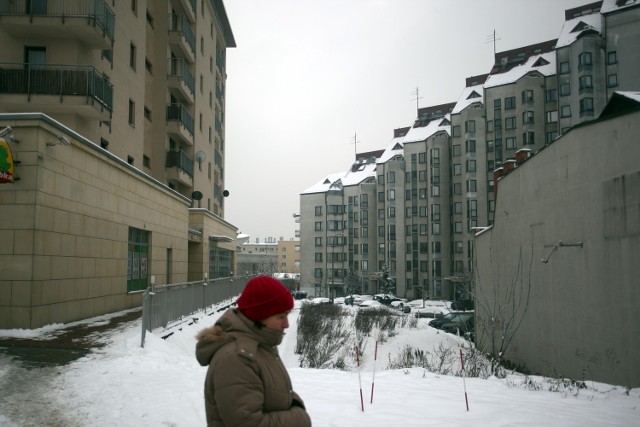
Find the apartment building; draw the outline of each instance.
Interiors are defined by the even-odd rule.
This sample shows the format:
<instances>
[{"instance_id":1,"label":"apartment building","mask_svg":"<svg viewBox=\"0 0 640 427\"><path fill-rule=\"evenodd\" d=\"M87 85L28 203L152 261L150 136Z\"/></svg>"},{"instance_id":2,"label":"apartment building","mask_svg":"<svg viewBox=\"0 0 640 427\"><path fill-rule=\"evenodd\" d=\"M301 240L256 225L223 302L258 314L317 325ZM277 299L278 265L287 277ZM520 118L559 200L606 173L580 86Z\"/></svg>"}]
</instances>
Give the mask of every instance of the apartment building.
<instances>
[{"instance_id":1,"label":"apartment building","mask_svg":"<svg viewBox=\"0 0 640 427\"><path fill-rule=\"evenodd\" d=\"M574 128L597 117L615 89L638 90L640 83L638 56L632 50L640 41L640 6L637 2L606 0L567 10L558 38L506 51L496 53L494 67L486 74L468 78L457 102L421 109L412 127L395 130L393 139L383 153L367 160L358 155L348 172L329 174L300 195L301 287L322 296L341 295L348 280L357 280L363 292L376 292L378 274L385 265L389 267L397 295L412 298L468 298L473 291L475 263L474 239L476 232L493 224L496 206L496 179Z\"/></svg>"},{"instance_id":2,"label":"apartment building","mask_svg":"<svg viewBox=\"0 0 640 427\"><path fill-rule=\"evenodd\" d=\"M235 268L236 227L224 220L225 176L225 50L236 46L222 0L43 1L1 0L0 9L0 105L0 128L12 128L8 135L19 180L0 186L0 220L2 232L11 244L0 255L1 327L36 327L55 322L66 322L140 305L142 291L152 285L228 276Z\"/></svg>"}]
</instances>

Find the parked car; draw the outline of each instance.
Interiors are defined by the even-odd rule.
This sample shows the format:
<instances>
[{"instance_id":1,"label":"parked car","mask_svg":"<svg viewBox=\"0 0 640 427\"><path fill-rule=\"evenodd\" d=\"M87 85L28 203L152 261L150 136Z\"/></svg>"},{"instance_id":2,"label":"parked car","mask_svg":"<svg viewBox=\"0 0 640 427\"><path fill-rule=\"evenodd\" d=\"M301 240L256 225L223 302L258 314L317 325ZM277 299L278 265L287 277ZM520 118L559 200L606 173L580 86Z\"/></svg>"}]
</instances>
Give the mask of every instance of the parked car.
<instances>
[{"instance_id":1,"label":"parked car","mask_svg":"<svg viewBox=\"0 0 640 427\"><path fill-rule=\"evenodd\" d=\"M371 299L373 300L366 300L357 305L360 308L372 308L383 307L384 305L378 301Z\"/></svg>"},{"instance_id":2,"label":"parked car","mask_svg":"<svg viewBox=\"0 0 640 427\"><path fill-rule=\"evenodd\" d=\"M370 300L374 300L374 299L373 295L355 295L354 293L353 297L354 297L353 301L353 305L360 305L362 302Z\"/></svg>"},{"instance_id":3,"label":"parked car","mask_svg":"<svg viewBox=\"0 0 640 427\"><path fill-rule=\"evenodd\" d=\"M466 300L458 300L454 301L451 303L451 307L453 310L466 311L470 310L474 310L474 300L468 299Z\"/></svg>"},{"instance_id":4,"label":"parked car","mask_svg":"<svg viewBox=\"0 0 640 427\"><path fill-rule=\"evenodd\" d=\"M475 338L474 330L475 322L475 318L473 313L461 313L456 316L450 321L445 323L441 326L441 330L445 332L454 334L463 337L467 338L473 342Z\"/></svg>"},{"instance_id":5,"label":"parked car","mask_svg":"<svg viewBox=\"0 0 640 427\"><path fill-rule=\"evenodd\" d=\"M313 304L331 304L333 303L331 299L330 298L322 297L318 297L310 300L309 302Z\"/></svg>"},{"instance_id":6,"label":"parked car","mask_svg":"<svg viewBox=\"0 0 640 427\"><path fill-rule=\"evenodd\" d=\"M411 311L411 307L407 304L407 300L405 299L399 299L390 303L390 306L399 310L404 313L410 313Z\"/></svg>"},{"instance_id":7,"label":"parked car","mask_svg":"<svg viewBox=\"0 0 640 427\"><path fill-rule=\"evenodd\" d=\"M441 317L450 312L450 303L446 301L434 300L424 300L424 306L412 307L415 317L420 318L424 317L431 318L437 318Z\"/></svg>"},{"instance_id":8,"label":"parked car","mask_svg":"<svg viewBox=\"0 0 640 427\"><path fill-rule=\"evenodd\" d=\"M295 290L291 292L295 300L302 300L307 298L307 292L305 291L299 290Z\"/></svg>"},{"instance_id":9,"label":"parked car","mask_svg":"<svg viewBox=\"0 0 640 427\"><path fill-rule=\"evenodd\" d=\"M335 304L339 304L344 305L345 303L345 298L347 297L337 297L333 299L333 303Z\"/></svg>"},{"instance_id":10,"label":"parked car","mask_svg":"<svg viewBox=\"0 0 640 427\"><path fill-rule=\"evenodd\" d=\"M399 301L403 303L407 301L406 299L395 297L394 295L390 294L376 294L375 296L374 294L374 299L385 305L390 305L394 302Z\"/></svg>"},{"instance_id":11,"label":"parked car","mask_svg":"<svg viewBox=\"0 0 640 427\"><path fill-rule=\"evenodd\" d=\"M428 325L437 329L440 329L442 325L451 321L458 313L451 312L446 314L439 318L436 318L430 321L429 321Z\"/></svg>"}]
</instances>

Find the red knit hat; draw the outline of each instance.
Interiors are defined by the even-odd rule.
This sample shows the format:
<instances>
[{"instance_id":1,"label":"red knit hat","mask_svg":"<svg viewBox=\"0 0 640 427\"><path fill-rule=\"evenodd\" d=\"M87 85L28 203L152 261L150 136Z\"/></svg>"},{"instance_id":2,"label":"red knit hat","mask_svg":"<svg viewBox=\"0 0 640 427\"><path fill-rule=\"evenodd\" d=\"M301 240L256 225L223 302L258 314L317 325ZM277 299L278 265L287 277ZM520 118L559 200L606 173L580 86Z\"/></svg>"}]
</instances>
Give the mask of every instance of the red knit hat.
<instances>
[{"instance_id":1,"label":"red knit hat","mask_svg":"<svg viewBox=\"0 0 640 427\"><path fill-rule=\"evenodd\" d=\"M291 292L280 282L268 276L258 276L248 281L236 303L239 311L248 318L254 321L260 321L274 315L292 310L294 302Z\"/></svg>"}]
</instances>

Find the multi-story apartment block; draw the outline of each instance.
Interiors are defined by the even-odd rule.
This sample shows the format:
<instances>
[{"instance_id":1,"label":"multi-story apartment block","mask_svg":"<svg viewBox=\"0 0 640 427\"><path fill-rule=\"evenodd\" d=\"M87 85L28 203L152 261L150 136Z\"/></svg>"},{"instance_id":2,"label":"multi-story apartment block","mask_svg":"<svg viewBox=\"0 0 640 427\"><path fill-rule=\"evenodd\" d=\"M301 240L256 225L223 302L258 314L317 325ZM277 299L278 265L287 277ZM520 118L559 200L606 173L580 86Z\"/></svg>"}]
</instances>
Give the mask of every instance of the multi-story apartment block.
<instances>
[{"instance_id":1,"label":"multi-story apartment block","mask_svg":"<svg viewBox=\"0 0 640 427\"><path fill-rule=\"evenodd\" d=\"M383 153L368 160L358 158L349 171L328 176L302 193L300 197L301 287L315 289L317 294L334 296L342 293L349 274L359 281L363 292L377 292L377 279L384 265L390 269L399 296L434 298L467 298L472 290L474 270L474 238L476 231L493 224L496 199L496 179L576 126L597 117L615 89L636 90L640 87L640 60L633 50L640 42L640 3L606 0L567 10L564 25L557 39L494 54L496 62L488 74L468 78L460 98L454 103L421 109L412 127L396 130L393 140Z\"/></svg>"},{"instance_id":2,"label":"multi-story apartment block","mask_svg":"<svg viewBox=\"0 0 640 427\"><path fill-rule=\"evenodd\" d=\"M278 273L299 274L300 268L300 242L298 239L286 240L281 239L277 241Z\"/></svg>"},{"instance_id":3,"label":"multi-story apartment block","mask_svg":"<svg viewBox=\"0 0 640 427\"><path fill-rule=\"evenodd\" d=\"M0 327L34 327L53 322L63 322L139 305L142 290L153 284L226 276L234 269L236 228L224 220L225 174L225 51L236 45L222 0L137 0L122 2L109 0L63 1L0 0L0 127L11 126L17 144L13 148L19 181L1 186L0 220L13 248L0 254L0 286L2 290Z\"/></svg>"}]
</instances>

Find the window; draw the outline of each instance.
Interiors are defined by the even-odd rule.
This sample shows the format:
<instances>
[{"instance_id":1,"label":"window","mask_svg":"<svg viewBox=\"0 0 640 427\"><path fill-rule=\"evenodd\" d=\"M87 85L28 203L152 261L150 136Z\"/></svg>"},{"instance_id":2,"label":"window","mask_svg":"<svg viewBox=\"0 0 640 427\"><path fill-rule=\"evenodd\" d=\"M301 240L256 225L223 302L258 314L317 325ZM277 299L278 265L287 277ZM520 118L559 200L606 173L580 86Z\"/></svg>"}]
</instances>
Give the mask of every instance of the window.
<instances>
[{"instance_id":1,"label":"window","mask_svg":"<svg viewBox=\"0 0 640 427\"><path fill-rule=\"evenodd\" d=\"M569 105L565 105L561 107L561 115L560 113L561 118L566 118L571 117L571 106Z\"/></svg>"},{"instance_id":2,"label":"window","mask_svg":"<svg viewBox=\"0 0 640 427\"><path fill-rule=\"evenodd\" d=\"M135 103L133 100L129 99L128 124L129 123L130 125L135 126Z\"/></svg>"},{"instance_id":3,"label":"window","mask_svg":"<svg viewBox=\"0 0 640 427\"><path fill-rule=\"evenodd\" d=\"M360 196L361 200L361 207L363 208L367 208L368 206L368 194L363 194Z\"/></svg>"},{"instance_id":4,"label":"window","mask_svg":"<svg viewBox=\"0 0 640 427\"><path fill-rule=\"evenodd\" d=\"M384 209L378 209L378 219L384 219Z\"/></svg>"},{"instance_id":5,"label":"window","mask_svg":"<svg viewBox=\"0 0 640 427\"><path fill-rule=\"evenodd\" d=\"M533 103L534 101L534 99L533 90L524 90L521 95L522 97L522 103Z\"/></svg>"},{"instance_id":6,"label":"window","mask_svg":"<svg viewBox=\"0 0 640 427\"><path fill-rule=\"evenodd\" d=\"M426 163L426 153L424 152L420 152L418 156L418 162L422 164Z\"/></svg>"},{"instance_id":7,"label":"window","mask_svg":"<svg viewBox=\"0 0 640 427\"><path fill-rule=\"evenodd\" d=\"M592 65L592 56L591 52L584 52L580 54L579 55L579 66L581 67L588 66Z\"/></svg>"},{"instance_id":8,"label":"window","mask_svg":"<svg viewBox=\"0 0 640 427\"><path fill-rule=\"evenodd\" d=\"M593 98L584 98L580 100L580 114L583 115L593 115L594 111L593 102Z\"/></svg>"},{"instance_id":9,"label":"window","mask_svg":"<svg viewBox=\"0 0 640 427\"><path fill-rule=\"evenodd\" d=\"M393 171L391 171L387 173L387 181L389 184L394 183L395 183L395 172Z\"/></svg>"},{"instance_id":10,"label":"window","mask_svg":"<svg viewBox=\"0 0 640 427\"><path fill-rule=\"evenodd\" d=\"M419 198L422 199L426 199L427 197L427 189L425 188L420 188L419 191Z\"/></svg>"},{"instance_id":11,"label":"window","mask_svg":"<svg viewBox=\"0 0 640 427\"><path fill-rule=\"evenodd\" d=\"M497 98L499 99L494 99L494 109L500 109L501 107L501 99Z\"/></svg>"},{"instance_id":12,"label":"window","mask_svg":"<svg viewBox=\"0 0 640 427\"><path fill-rule=\"evenodd\" d=\"M523 111L522 118L523 124L534 124L534 112L532 111L525 111L524 113Z\"/></svg>"},{"instance_id":13,"label":"window","mask_svg":"<svg viewBox=\"0 0 640 427\"><path fill-rule=\"evenodd\" d=\"M454 195L460 195L462 194L462 190L461 183L454 183L453 188Z\"/></svg>"},{"instance_id":14,"label":"window","mask_svg":"<svg viewBox=\"0 0 640 427\"><path fill-rule=\"evenodd\" d=\"M558 132L557 131L553 131L551 132L547 132L546 135L546 143L548 144L554 141L558 136Z\"/></svg>"},{"instance_id":15,"label":"window","mask_svg":"<svg viewBox=\"0 0 640 427\"><path fill-rule=\"evenodd\" d=\"M570 83L562 83L560 87L560 96L566 96L570 95L571 92L570 87Z\"/></svg>"},{"instance_id":16,"label":"window","mask_svg":"<svg viewBox=\"0 0 640 427\"><path fill-rule=\"evenodd\" d=\"M153 75L153 66L149 59L145 58L145 69L149 74Z\"/></svg>"},{"instance_id":17,"label":"window","mask_svg":"<svg viewBox=\"0 0 640 427\"><path fill-rule=\"evenodd\" d=\"M319 278L323 277L322 276L322 268L315 268L314 271L314 277Z\"/></svg>"},{"instance_id":18,"label":"window","mask_svg":"<svg viewBox=\"0 0 640 427\"><path fill-rule=\"evenodd\" d=\"M384 202L384 192L378 192L378 202Z\"/></svg>"},{"instance_id":19,"label":"window","mask_svg":"<svg viewBox=\"0 0 640 427\"><path fill-rule=\"evenodd\" d=\"M476 172L476 161L474 160L467 160L466 163L466 169L467 173L471 173Z\"/></svg>"},{"instance_id":20,"label":"window","mask_svg":"<svg viewBox=\"0 0 640 427\"><path fill-rule=\"evenodd\" d=\"M323 206L315 206L315 216L321 216L323 211Z\"/></svg>"},{"instance_id":21,"label":"window","mask_svg":"<svg viewBox=\"0 0 640 427\"><path fill-rule=\"evenodd\" d=\"M380 185L384 185L384 175L378 175L378 184Z\"/></svg>"},{"instance_id":22,"label":"window","mask_svg":"<svg viewBox=\"0 0 640 427\"><path fill-rule=\"evenodd\" d=\"M545 94L545 101L548 102L553 102L557 101L557 90L555 89L549 89L551 90L547 90Z\"/></svg>"},{"instance_id":23,"label":"window","mask_svg":"<svg viewBox=\"0 0 640 427\"><path fill-rule=\"evenodd\" d=\"M149 168L151 167L150 163L151 161L149 157L145 155L143 155L143 166L147 168Z\"/></svg>"},{"instance_id":24,"label":"window","mask_svg":"<svg viewBox=\"0 0 640 427\"><path fill-rule=\"evenodd\" d=\"M515 137L509 137L505 139L506 149L515 149L517 146L517 142Z\"/></svg>"},{"instance_id":25,"label":"window","mask_svg":"<svg viewBox=\"0 0 640 427\"><path fill-rule=\"evenodd\" d=\"M137 0L131 0L131 9L134 14L137 14Z\"/></svg>"},{"instance_id":26,"label":"window","mask_svg":"<svg viewBox=\"0 0 640 427\"><path fill-rule=\"evenodd\" d=\"M567 74L570 72L569 63L570 62L561 62L559 65L559 73L562 74Z\"/></svg>"},{"instance_id":27,"label":"window","mask_svg":"<svg viewBox=\"0 0 640 427\"><path fill-rule=\"evenodd\" d=\"M368 271L368 260L363 260L362 263L362 271Z\"/></svg>"},{"instance_id":28,"label":"window","mask_svg":"<svg viewBox=\"0 0 640 427\"><path fill-rule=\"evenodd\" d=\"M427 215L427 207L425 206L420 206L419 209L419 216L422 217L426 217Z\"/></svg>"},{"instance_id":29,"label":"window","mask_svg":"<svg viewBox=\"0 0 640 427\"><path fill-rule=\"evenodd\" d=\"M467 192L477 192L477 181L475 180L467 180L466 183L467 188Z\"/></svg>"},{"instance_id":30,"label":"window","mask_svg":"<svg viewBox=\"0 0 640 427\"><path fill-rule=\"evenodd\" d=\"M379 243L378 246L378 254L384 254L385 248L385 244L383 243Z\"/></svg>"},{"instance_id":31,"label":"window","mask_svg":"<svg viewBox=\"0 0 640 427\"><path fill-rule=\"evenodd\" d=\"M460 156L461 154L461 145L459 144L455 144L457 145L453 145L453 156Z\"/></svg>"},{"instance_id":32,"label":"window","mask_svg":"<svg viewBox=\"0 0 640 427\"><path fill-rule=\"evenodd\" d=\"M316 247L321 246L322 246L322 237L315 237L315 245Z\"/></svg>"},{"instance_id":33,"label":"window","mask_svg":"<svg viewBox=\"0 0 640 427\"><path fill-rule=\"evenodd\" d=\"M130 66L135 72L136 68L136 47L132 42L130 45Z\"/></svg>"},{"instance_id":34,"label":"window","mask_svg":"<svg viewBox=\"0 0 640 427\"><path fill-rule=\"evenodd\" d=\"M388 208L388 218L395 218L396 216L396 208L392 206L391 206L389 207Z\"/></svg>"},{"instance_id":35,"label":"window","mask_svg":"<svg viewBox=\"0 0 640 427\"><path fill-rule=\"evenodd\" d=\"M427 224L420 224L419 228L420 230L420 235L426 235L427 233Z\"/></svg>"},{"instance_id":36,"label":"window","mask_svg":"<svg viewBox=\"0 0 640 427\"><path fill-rule=\"evenodd\" d=\"M439 197L440 195L440 186L438 185L432 185L431 188L431 193L432 197Z\"/></svg>"},{"instance_id":37,"label":"window","mask_svg":"<svg viewBox=\"0 0 640 427\"><path fill-rule=\"evenodd\" d=\"M612 51L607 53L607 64L609 65L616 64L617 62L617 55L616 51Z\"/></svg>"},{"instance_id":38,"label":"window","mask_svg":"<svg viewBox=\"0 0 640 427\"><path fill-rule=\"evenodd\" d=\"M453 175L461 175L461 164L454 164L453 167Z\"/></svg>"},{"instance_id":39,"label":"window","mask_svg":"<svg viewBox=\"0 0 640 427\"><path fill-rule=\"evenodd\" d=\"M607 86L610 87L617 87L618 85L618 83L617 74L612 74L607 76Z\"/></svg>"},{"instance_id":40,"label":"window","mask_svg":"<svg viewBox=\"0 0 640 427\"><path fill-rule=\"evenodd\" d=\"M457 126L453 126L452 131L453 135L451 136L456 137L460 137L461 135L461 129L460 125L455 125Z\"/></svg>"},{"instance_id":41,"label":"window","mask_svg":"<svg viewBox=\"0 0 640 427\"><path fill-rule=\"evenodd\" d=\"M316 230L314 231L321 231L322 229L322 223L323 225L322 221L318 221L313 225L315 225L314 229Z\"/></svg>"},{"instance_id":42,"label":"window","mask_svg":"<svg viewBox=\"0 0 640 427\"><path fill-rule=\"evenodd\" d=\"M486 132L493 132L494 128L493 124L493 120L487 120L486 123Z\"/></svg>"},{"instance_id":43,"label":"window","mask_svg":"<svg viewBox=\"0 0 640 427\"><path fill-rule=\"evenodd\" d=\"M432 209L431 217L433 221L439 221L440 219L440 206L439 204L435 204L433 205L431 211Z\"/></svg>"},{"instance_id":44,"label":"window","mask_svg":"<svg viewBox=\"0 0 640 427\"><path fill-rule=\"evenodd\" d=\"M486 144L487 146L487 152L493 152L494 150L494 141L492 140L488 140Z\"/></svg>"},{"instance_id":45,"label":"window","mask_svg":"<svg viewBox=\"0 0 640 427\"><path fill-rule=\"evenodd\" d=\"M546 114L546 122L549 123L553 123L557 122L558 118L558 111L556 110L552 111L548 111Z\"/></svg>"},{"instance_id":46,"label":"window","mask_svg":"<svg viewBox=\"0 0 640 427\"><path fill-rule=\"evenodd\" d=\"M475 153L476 151L476 141L474 140L469 140L465 142L466 148L466 153Z\"/></svg>"},{"instance_id":47,"label":"window","mask_svg":"<svg viewBox=\"0 0 640 427\"><path fill-rule=\"evenodd\" d=\"M422 182L426 181L427 179L426 171L425 170L421 170L420 172L419 170L419 181Z\"/></svg>"},{"instance_id":48,"label":"window","mask_svg":"<svg viewBox=\"0 0 640 427\"><path fill-rule=\"evenodd\" d=\"M361 237L364 238L368 238L368 227L362 227L361 230Z\"/></svg>"},{"instance_id":49,"label":"window","mask_svg":"<svg viewBox=\"0 0 640 427\"><path fill-rule=\"evenodd\" d=\"M148 284L148 266L149 244L151 233L148 231L130 227L128 231L128 258L127 281L127 292L141 291L147 288Z\"/></svg>"},{"instance_id":50,"label":"window","mask_svg":"<svg viewBox=\"0 0 640 427\"><path fill-rule=\"evenodd\" d=\"M465 122L465 132L468 133L475 133L476 129L475 124L475 120L470 120Z\"/></svg>"},{"instance_id":51,"label":"window","mask_svg":"<svg viewBox=\"0 0 640 427\"><path fill-rule=\"evenodd\" d=\"M516 108L516 104L515 97L509 97L505 98L505 105L504 109L507 110Z\"/></svg>"},{"instance_id":52,"label":"window","mask_svg":"<svg viewBox=\"0 0 640 427\"><path fill-rule=\"evenodd\" d=\"M487 163L487 171L491 172L495 170L495 161L493 160L488 160Z\"/></svg>"},{"instance_id":53,"label":"window","mask_svg":"<svg viewBox=\"0 0 640 427\"><path fill-rule=\"evenodd\" d=\"M461 241L455 241L455 252L458 253L463 253L463 242Z\"/></svg>"},{"instance_id":54,"label":"window","mask_svg":"<svg viewBox=\"0 0 640 427\"><path fill-rule=\"evenodd\" d=\"M387 199L390 201L394 201L395 199L395 189L390 189L388 190L387 191Z\"/></svg>"},{"instance_id":55,"label":"window","mask_svg":"<svg viewBox=\"0 0 640 427\"><path fill-rule=\"evenodd\" d=\"M420 254L427 254L428 252L428 242L420 242L419 245L419 250Z\"/></svg>"},{"instance_id":56,"label":"window","mask_svg":"<svg viewBox=\"0 0 640 427\"><path fill-rule=\"evenodd\" d=\"M144 110L144 118L148 120L148 121L152 121L151 110L147 107L145 105Z\"/></svg>"},{"instance_id":57,"label":"window","mask_svg":"<svg viewBox=\"0 0 640 427\"><path fill-rule=\"evenodd\" d=\"M434 165L438 165L440 164L439 159L439 148L435 148L431 149L431 164ZM439 171L438 174L439 176Z\"/></svg>"},{"instance_id":58,"label":"window","mask_svg":"<svg viewBox=\"0 0 640 427\"><path fill-rule=\"evenodd\" d=\"M468 217L473 218L477 218L477 200L472 199L468 199L470 200L467 200L467 211Z\"/></svg>"},{"instance_id":59,"label":"window","mask_svg":"<svg viewBox=\"0 0 640 427\"><path fill-rule=\"evenodd\" d=\"M432 223L432 235L440 235L441 231L440 223Z\"/></svg>"},{"instance_id":60,"label":"window","mask_svg":"<svg viewBox=\"0 0 640 427\"><path fill-rule=\"evenodd\" d=\"M316 252L315 255L315 262L322 262L323 258L323 253L319 252Z\"/></svg>"},{"instance_id":61,"label":"window","mask_svg":"<svg viewBox=\"0 0 640 427\"><path fill-rule=\"evenodd\" d=\"M523 135L523 145L533 144L535 143L534 140L535 139L534 132L524 132Z\"/></svg>"},{"instance_id":62,"label":"window","mask_svg":"<svg viewBox=\"0 0 640 427\"><path fill-rule=\"evenodd\" d=\"M463 232L462 222L455 222L454 225L454 233L458 234Z\"/></svg>"},{"instance_id":63,"label":"window","mask_svg":"<svg viewBox=\"0 0 640 427\"><path fill-rule=\"evenodd\" d=\"M460 202L455 202L454 205L454 214L462 214L462 203Z\"/></svg>"},{"instance_id":64,"label":"window","mask_svg":"<svg viewBox=\"0 0 640 427\"><path fill-rule=\"evenodd\" d=\"M592 76L590 75L584 75L579 77L579 88L581 91L587 89L592 89L593 87Z\"/></svg>"},{"instance_id":65,"label":"window","mask_svg":"<svg viewBox=\"0 0 640 427\"><path fill-rule=\"evenodd\" d=\"M516 125L516 117L507 117L505 120L505 129L509 130L510 129L515 129Z\"/></svg>"}]
</instances>

